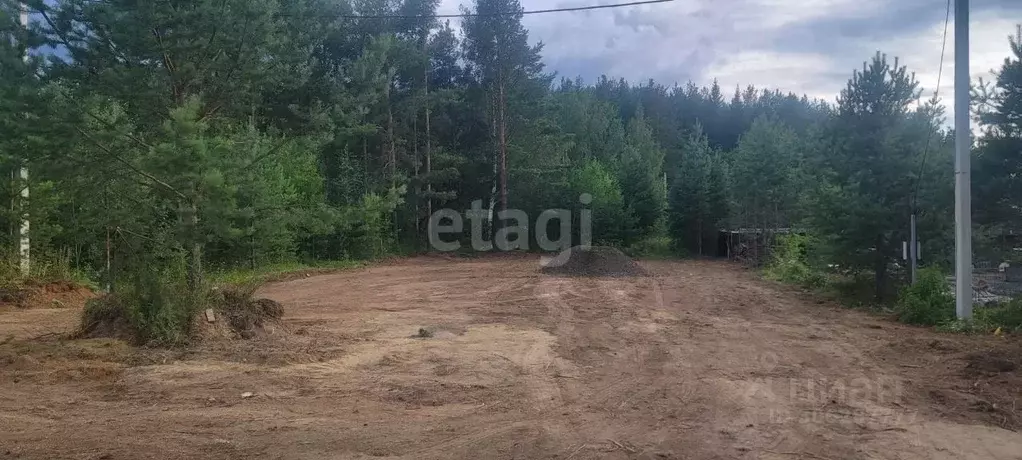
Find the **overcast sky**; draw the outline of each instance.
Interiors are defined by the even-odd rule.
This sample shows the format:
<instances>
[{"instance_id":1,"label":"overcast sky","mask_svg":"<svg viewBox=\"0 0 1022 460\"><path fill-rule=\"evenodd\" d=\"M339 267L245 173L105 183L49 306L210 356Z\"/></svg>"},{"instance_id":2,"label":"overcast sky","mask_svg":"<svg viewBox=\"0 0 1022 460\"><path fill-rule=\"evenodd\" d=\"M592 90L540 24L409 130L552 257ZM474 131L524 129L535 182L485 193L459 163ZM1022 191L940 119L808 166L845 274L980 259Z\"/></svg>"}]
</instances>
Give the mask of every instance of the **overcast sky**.
<instances>
[{"instance_id":1,"label":"overcast sky","mask_svg":"<svg viewBox=\"0 0 1022 460\"><path fill-rule=\"evenodd\" d=\"M549 69L567 77L581 76L590 83L601 74L637 82L652 78L668 85L690 81L707 85L716 77L729 97L736 85L775 88L833 101L853 72L878 50L899 58L917 77L927 96L931 94L937 82L946 0L678 0L668 3L592 11L525 16L524 22L532 40L545 42L544 59ZM971 73L973 79L998 67L1009 54L1007 35L1015 33L1015 24L1022 22L1022 0L971 0ZM940 94L950 112L953 108L953 16L952 12ZM618 0L520 0L526 10L613 3ZM440 13L457 13L459 4L469 4L471 0L441 0Z\"/></svg>"}]
</instances>

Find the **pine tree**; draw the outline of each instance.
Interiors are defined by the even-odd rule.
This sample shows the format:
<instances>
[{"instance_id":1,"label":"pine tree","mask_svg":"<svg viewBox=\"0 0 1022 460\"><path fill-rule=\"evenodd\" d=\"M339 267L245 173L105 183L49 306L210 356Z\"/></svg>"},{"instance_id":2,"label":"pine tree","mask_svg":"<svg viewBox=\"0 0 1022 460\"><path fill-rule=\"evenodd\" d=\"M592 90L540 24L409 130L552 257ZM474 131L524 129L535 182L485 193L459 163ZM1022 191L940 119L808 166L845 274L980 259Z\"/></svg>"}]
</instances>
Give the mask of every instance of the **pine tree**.
<instances>
[{"instance_id":1,"label":"pine tree","mask_svg":"<svg viewBox=\"0 0 1022 460\"><path fill-rule=\"evenodd\" d=\"M625 206L630 215L631 229L629 240L634 241L649 235L659 221L663 218L667 203L667 191L662 167L664 159L663 151L653 138L652 132L647 125L641 107L628 124L625 149L621 157L621 169L619 178L625 199Z\"/></svg>"},{"instance_id":2,"label":"pine tree","mask_svg":"<svg viewBox=\"0 0 1022 460\"><path fill-rule=\"evenodd\" d=\"M797 191L800 165L800 147L795 133L775 119L760 117L755 120L750 128L741 138L731 158L733 164L734 196L743 205L736 210L739 227L759 229L763 230L784 228L792 225L799 195Z\"/></svg>"},{"instance_id":3,"label":"pine tree","mask_svg":"<svg viewBox=\"0 0 1022 460\"><path fill-rule=\"evenodd\" d=\"M516 111L512 106L520 104L519 100L529 88L530 81L538 78L542 68L540 57L541 46L529 46L528 33L522 25L522 8L518 0L476 0L472 11L477 14L463 20L464 40L463 47L465 59L472 64L473 77L485 92L490 141L493 148L494 192L490 200L502 210L509 207L508 184L509 180L508 165L509 144L515 142L513 131L516 127L513 118Z\"/></svg>"},{"instance_id":4,"label":"pine tree","mask_svg":"<svg viewBox=\"0 0 1022 460\"><path fill-rule=\"evenodd\" d=\"M37 223L34 235L39 234L43 209L40 205L46 201L38 189L32 200L26 201L21 196L22 190L29 186L20 175L22 168L31 165L35 155L45 153L45 145L50 141L45 130L45 121L49 115L47 111L47 98L43 82L37 77L42 65L41 59L29 55L30 50L40 45L43 39L34 30L24 28L20 22L21 5L16 1L0 0L0 168L6 178L12 178L8 187L4 186L0 196L5 204L0 211L0 243L5 250L3 259L16 261L20 258L19 237L23 219L32 217Z\"/></svg>"},{"instance_id":5,"label":"pine tree","mask_svg":"<svg viewBox=\"0 0 1022 460\"><path fill-rule=\"evenodd\" d=\"M822 235L833 259L844 267L858 271L871 270L875 281L874 291L877 299L883 302L889 286L889 265L900 253L900 243L904 238L910 200L922 145L916 132L909 130L909 107L919 94L914 76L895 60L892 67L885 55L879 53L860 70L856 71L839 98L836 116L829 127L830 153L823 158L826 179L816 192L809 215L811 224L817 234Z\"/></svg>"},{"instance_id":6,"label":"pine tree","mask_svg":"<svg viewBox=\"0 0 1022 460\"><path fill-rule=\"evenodd\" d=\"M974 183L977 221L987 225L999 225L1004 233L1022 228L1022 212L1017 205L1022 202L1022 126L1022 26L1018 26L1015 36L1009 38L1011 56L1005 60L998 72L993 94L982 101L990 107L980 115L981 125L984 129L984 135L980 140L975 162Z\"/></svg>"},{"instance_id":7,"label":"pine tree","mask_svg":"<svg viewBox=\"0 0 1022 460\"><path fill-rule=\"evenodd\" d=\"M720 216L720 209L713 206L722 206L724 201L724 190L723 170L719 165L714 175L712 148L699 125L688 137L682 150L682 159L670 191L669 210L669 225L670 233L677 247L700 255L704 253L703 243L707 236L707 229L716 226Z\"/></svg>"}]
</instances>

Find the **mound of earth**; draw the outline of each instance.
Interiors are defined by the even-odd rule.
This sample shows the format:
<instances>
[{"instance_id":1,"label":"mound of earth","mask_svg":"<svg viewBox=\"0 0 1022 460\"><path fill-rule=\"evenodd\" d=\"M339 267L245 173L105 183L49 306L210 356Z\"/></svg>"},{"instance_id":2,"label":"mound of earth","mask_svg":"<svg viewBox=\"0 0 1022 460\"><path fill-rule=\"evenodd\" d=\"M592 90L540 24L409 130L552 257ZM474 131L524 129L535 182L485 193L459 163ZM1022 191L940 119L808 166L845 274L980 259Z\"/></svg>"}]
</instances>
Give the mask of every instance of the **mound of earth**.
<instances>
[{"instance_id":1,"label":"mound of earth","mask_svg":"<svg viewBox=\"0 0 1022 460\"><path fill-rule=\"evenodd\" d=\"M265 324L280 319L284 314L283 306L275 301L263 298L254 299L254 286L246 287L229 287L217 290L213 293L216 330L221 328L220 323L226 323L231 336L247 339L254 337L263 329ZM206 324L204 314L200 313L199 324Z\"/></svg>"},{"instance_id":2,"label":"mound of earth","mask_svg":"<svg viewBox=\"0 0 1022 460\"><path fill-rule=\"evenodd\" d=\"M966 372L973 374L995 374L1012 372L1019 368L1020 358L1012 355L1002 350L996 350L970 354L966 358L967 363Z\"/></svg>"},{"instance_id":3,"label":"mound of earth","mask_svg":"<svg viewBox=\"0 0 1022 460\"><path fill-rule=\"evenodd\" d=\"M228 287L211 291L206 308L197 307L189 324L182 324L180 332L192 339L206 340L224 338L235 338L250 339L260 334L268 323L274 323L284 315L284 310L281 304L273 300L262 298L254 299L254 287ZM89 301L84 310L80 327L74 335L78 338L110 338L123 340L128 342L143 344L145 335L139 328L139 324L131 319L137 316L137 307L130 305L128 301L115 294L109 294ZM211 314L207 316L207 308Z\"/></svg>"},{"instance_id":4,"label":"mound of earth","mask_svg":"<svg viewBox=\"0 0 1022 460\"><path fill-rule=\"evenodd\" d=\"M603 276L614 277L643 276L647 274L645 270L634 261L618 249L611 247L588 247L576 246L561 253L551 259L542 261L541 272L549 274L571 276Z\"/></svg>"},{"instance_id":5,"label":"mound of earth","mask_svg":"<svg viewBox=\"0 0 1022 460\"><path fill-rule=\"evenodd\" d=\"M0 289L0 310L48 308L81 308L89 300L97 296L87 287L68 281L55 281L44 283L29 283Z\"/></svg>"}]
</instances>

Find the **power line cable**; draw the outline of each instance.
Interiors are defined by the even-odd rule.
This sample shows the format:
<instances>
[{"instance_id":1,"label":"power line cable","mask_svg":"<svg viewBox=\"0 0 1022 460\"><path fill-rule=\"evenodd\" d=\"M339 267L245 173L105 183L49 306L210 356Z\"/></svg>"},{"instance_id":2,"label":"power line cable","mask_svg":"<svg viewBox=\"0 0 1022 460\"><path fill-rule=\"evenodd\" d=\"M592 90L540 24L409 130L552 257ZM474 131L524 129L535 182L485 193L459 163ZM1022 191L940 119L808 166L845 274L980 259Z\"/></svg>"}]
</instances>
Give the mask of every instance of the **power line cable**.
<instances>
[{"instance_id":1,"label":"power line cable","mask_svg":"<svg viewBox=\"0 0 1022 460\"><path fill-rule=\"evenodd\" d=\"M333 17L349 19L420 19L443 18L489 17L544 14L550 13L571 12L618 8L625 7L651 4L668 3L676 0L645 0L623 3L570 7L547 9L512 12L478 13L441 14L423 15L373 15L339 14L327 15Z\"/></svg>"},{"instance_id":2,"label":"power line cable","mask_svg":"<svg viewBox=\"0 0 1022 460\"><path fill-rule=\"evenodd\" d=\"M936 100L939 95L940 88L940 84L942 77L947 38L947 32L950 18L951 6L952 0L947 0L946 5L946 12L944 25L940 58L936 87L934 91L934 99ZM924 146L923 154L916 180L916 184L911 203L912 212L914 213L917 203L925 167L933 134L933 130L928 130L926 142Z\"/></svg>"}]
</instances>

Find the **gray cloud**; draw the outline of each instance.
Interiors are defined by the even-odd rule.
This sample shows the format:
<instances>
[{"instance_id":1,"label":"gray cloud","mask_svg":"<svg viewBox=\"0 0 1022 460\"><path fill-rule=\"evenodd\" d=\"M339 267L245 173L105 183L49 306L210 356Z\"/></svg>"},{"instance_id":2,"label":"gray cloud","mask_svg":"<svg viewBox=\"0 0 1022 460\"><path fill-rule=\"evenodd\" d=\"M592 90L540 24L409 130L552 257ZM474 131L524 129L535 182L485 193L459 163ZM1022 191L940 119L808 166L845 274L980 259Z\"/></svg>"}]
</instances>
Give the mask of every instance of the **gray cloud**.
<instances>
[{"instance_id":1,"label":"gray cloud","mask_svg":"<svg viewBox=\"0 0 1022 460\"><path fill-rule=\"evenodd\" d=\"M775 32L772 45L780 49L797 52L825 52L838 53L855 49L864 42L874 43L898 37L910 36L924 32L935 25L943 25L946 11L942 2L930 0L904 0L884 5L883 9L866 15L850 16L838 15L821 17L786 27ZM971 7L973 18L994 15L998 16L1013 15L1022 21L1022 2L1003 0L973 0Z\"/></svg>"},{"instance_id":2,"label":"gray cloud","mask_svg":"<svg viewBox=\"0 0 1022 460\"><path fill-rule=\"evenodd\" d=\"M936 84L942 27L945 13L943 0L679 0L673 3L586 12L527 16L524 21L533 41L544 41L547 68L571 79L578 75L591 82L603 74L637 82L653 78L667 85L691 80L704 85L717 78L724 87L753 84L833 100L852 73L878 50L903 58L899 61L914 71L928 95ZM1014 22L1022 22L1022 0L971 0L971 68L974 78L997 66L1008 54L1006 36L1014 31ZM521 0L525 10L612 2L616 0ZM950 36L941 85L942 98L948 103L952 95L953 44ZM442 11L456 11L458 0L443 0Z\"/></svg>"}]
</instances>

